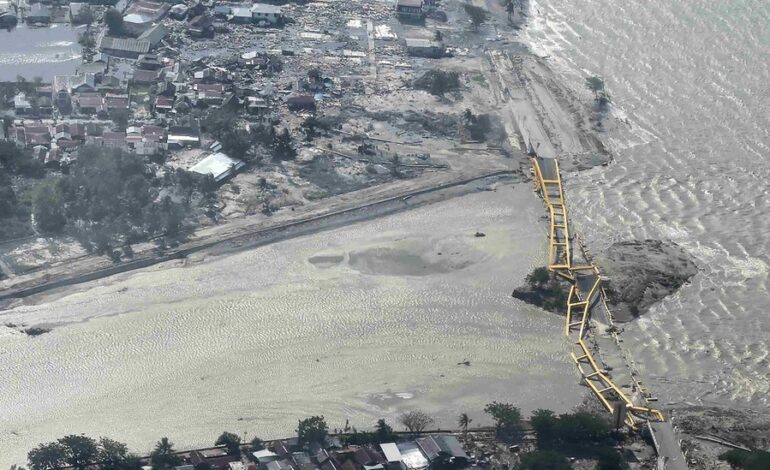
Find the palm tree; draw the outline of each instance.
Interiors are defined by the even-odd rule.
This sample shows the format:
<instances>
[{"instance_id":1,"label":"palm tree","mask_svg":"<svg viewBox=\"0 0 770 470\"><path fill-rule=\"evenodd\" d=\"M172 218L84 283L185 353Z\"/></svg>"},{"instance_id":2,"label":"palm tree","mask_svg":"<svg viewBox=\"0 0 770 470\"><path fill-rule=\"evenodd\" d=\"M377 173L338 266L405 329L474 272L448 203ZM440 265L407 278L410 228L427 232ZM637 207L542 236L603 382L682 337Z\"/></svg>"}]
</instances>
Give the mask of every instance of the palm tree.
<instances>
[{"instance_id":1,"label":"palm tree","mask_svg":"<svg viewBox=\"0 0 770 470\"><path fill-rule=\"evenodd\" d=\"M467 414L468 413L462 413L458 418L458 424L463 430L464 435L464 439L467 443L467 438L468 428L472 420Z\"/></svg>"},{"instance_id":2,"label":"palm tree","mask_svg":"<svg viewBox=\"0 0 770 470\"><path fill-rule=\"evenodd\" d=\"M163 437L160 441L158 441L151 455L151 464L154 470L160 470L173 467L179 465L181 461L180 457L174 453L173 445L167 437Z\"/></svg>"}]
</instances>

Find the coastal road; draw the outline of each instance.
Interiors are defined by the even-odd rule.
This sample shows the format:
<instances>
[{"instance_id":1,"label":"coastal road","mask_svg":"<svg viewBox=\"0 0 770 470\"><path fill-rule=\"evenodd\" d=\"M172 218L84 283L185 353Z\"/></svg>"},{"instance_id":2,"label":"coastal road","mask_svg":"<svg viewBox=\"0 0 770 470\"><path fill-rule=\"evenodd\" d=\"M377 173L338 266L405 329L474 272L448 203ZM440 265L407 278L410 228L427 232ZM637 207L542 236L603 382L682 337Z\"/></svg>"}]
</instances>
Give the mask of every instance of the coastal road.
<instances>
[{"instance_id":1,"label":"coastal road","mask_svg":"<svg viewBox=\"0 0 770 470\"><path fill-rule=\"evenodd\" d=\"M489 51L489 58L501 87L500 94L506 102L501 111L509 119L515 123L525 145L534 149L539 156L546 158L556 158L557 153L523 85L518 81L516 73L510 60L498 50Z\"/></svg>"},{"instance_id":2,"label":"coastal road","mask_svg":"<svg viewBox=\"0 0 770 470\"><path fill-rule=\"evenodd\" d=\"M688 467L681 449L673 427L669 420L664 422L650 422L649 425L658 455L663 459L663 469L668 470L687 470Z\"/></svg>"}]
</instances>

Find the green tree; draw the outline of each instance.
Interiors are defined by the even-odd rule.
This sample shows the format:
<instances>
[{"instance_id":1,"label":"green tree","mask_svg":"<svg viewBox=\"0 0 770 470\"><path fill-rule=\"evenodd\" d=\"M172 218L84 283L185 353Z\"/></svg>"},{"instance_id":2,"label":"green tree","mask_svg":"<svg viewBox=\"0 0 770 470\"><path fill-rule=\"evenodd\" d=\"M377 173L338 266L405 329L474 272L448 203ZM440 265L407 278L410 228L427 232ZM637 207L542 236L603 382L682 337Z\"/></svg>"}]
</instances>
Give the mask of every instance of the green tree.
<instances>
[{"instance_id":1,"label":"green tree","mask_svg":"<svg viewBox=\"0 0 770 470\"><path fill-rule=\"evenodd\" d=\"M472 25L473 23L474 30L478 31L479 27L488 20L489 14L485 9L476 6L466 2L463 6L466 13L470 18Z\"/></svg>"},{"instance_id":2,"label":"green tree","mask_svg":"<svg viewBox=\"0 0 770 470\"><path fill-rule=\"evenodd\" d=\"M297 430L296 430L299 440L303 444L320 443L324 443L328 433L328 426L323 416L313 416L299 421Z\"/></svg>"},{"instance_id":3,"label":"green tree","mask_svg":"<svg viewBox=\"0 0 770 470\"><path fill-rule=\"evenodd\" d=\"M16 213L17 207L17 198L14 190L12 186L12 182L9 176L4 171L0 170L0 219L10 217Z\"/></svg>"},{"instance_id":4,"label":"green tree","mask_svg":"<svg viewBox=\"0 0 770 470\"><path fill-rule=\"evenodd\" d=\"M204 128L218 141L222 144L222 151L229 156L240 159L246 158L248 150L252 147L253 135L243 127L239 121L236 113L230 109L221 108L208 113L204 123Z\"/></svg>"},{"instance_id":5,"label":"green tree","mask_svg":"<svg viewBox=\"0 0 770 470\"><path fill-rule=\"evenodd\" d=\"M728 462L732 467L747 470L765 470L770 469L770 452L759 450L755 450L748 452L736 449L734 449L720 455L719 459Z\"/></svg>"},{"instance_id":6,"label":"green tree","mask_svg":"<svg viewBox=\"0 0 770 470\"><path fill-rule=\"evenodd\" d=\"M291 160L296 157L297 153L293 146L292 139L288 129L284 128L281 132L276 135L272 145L273 152L276 157L282 160Z\"/></svg>"},{"instance_id":7,"label":"green tree","mask_svg":"<svg viewBox=\"0 0 770 470\"><path fill-rule=\"evenodd\" d=\"M257 437L254 437L250 442L250 447L251 451L258 451L263 450L266 448L263 440Z\"/></svg>"},{"instance_id":8,"label":"green tree","mask_svg":"<svg viewBox=\"0 0 770 470\"><path fill-rule=\"evenodd\" d=\"M609 422L595 415L585 412L577 412L572 414L563 414L559 416L556 429L556 438L561 442L583 444L591 442L599 442L609 437L611 433Z\"/></svg>"},{"instance_id":9,"label":"green tree","mask_svg":"<svg viewBox=\"0 0 770 470\"><path fill-rule=\"evenodd\" d=\"M0 163L9 172L31 177L39 177L44 175L44 171L42 163L32 157L29 151L19 148L16 144L9 140L0 140Z\"/></svg>"},{"instance_id":10,"label":"green tree","mask_svg":"<svg viewBox=\"0 0 770 470\"><path fill-rule=\"evenodd\" d=\"M418 433L423 431L434 423L434 419L426 413L420 410L414 410L402 414L399 419L399 420L409 432Z\"/></svg>"},{"instance_id":11,"label":"green tree","mask_svg":"<svg viewBox=\"0 0 770 470\"><path fill-rule=\"evenodd\" d=\"M523 455L520 463L515 468L515 470L569 470L572 468L565 456L557 452L551 451L542 451L538 451L530 452Z\"/></svg>"},{"instance_id":12,"label":"green tree","mask_svg":"<svg viewBox=\"0 0 770 470\"><path fill-rule=\"evenodd\" d=\"M143 466L142 459L138 456L134 454L128 454L124 460L116 465L115 470L142 470ZM107 470L106 468L102 470Z\"/></svg>"},{"instance_id":13,"label":"green tree","mask_svg":"<svg viewBox=\"0 0 770 470\"><path fill-rule=\"evenodd\" d=\"M229 455L239 456L240 454L241 439L239 435L229 432L225 431L218 437L215 443L216 446L224 445Z\"/></svg>"},{"instance_id":14,"label":"green tree","mask_svg":"<svg viewBox=\"0 0 770 470\"><path fill-rule=\"evenodd\" d=\"M174 453L173 444L167 437L163 437L160 441L157 442L155 447L150 455L150 463L154 470L165 470L181 464L181 460L179 456Z\"/></svg>"},{"instance_id":15,"label":"green tree","mask_svg":"<svg viewBox=\"0 0 770 470\"><path fill-rule=\"evenodd\" d=\"M32 190L32 206L35 223L41 232L48 234L52 234L61 233L66 224L64 195L59 179L49 179L41 182L34 186Z\"/></svg>"},{"instance_id":16,"label":"green tree","mask_svg":"<svg viewBox=\"0 0 770 470\"><path fill-rule=\"evenodd\" d=\"M538 267L533 270L526 278L526 282L533 288L542 287L546 285L550 280L551 276L549 270L545 267Z\"/></svg>"},{"instance_id":17,"label":"green tree","mask_svg":"<svg viewBox=\"0 0 770 470\"><path fill-rule=\"evenodd\" d=\"M386 423L385 419L379 419L375 426L375 435L376 439L379 443L388 442L394 440L395 436L394 432L391 426Z\"/></svg>"},{"instance_id":18,"label":"green tree","mask_svg":"<svg viewBox=\"0 0 770 470\"><path fill-rule=\"evenodd\" d=\"M592 76L586 79L586 86L594 93L594 97L597 104L602 108L606 107L611 101L609 93L608 94L606 90L604 81L600 77L596 76Z\"/></svg>"},{"instance_id":19,"label":"green tree","mask_svg":"<svg viewBox=\"0 0 770 470\"><path fill-rule=\"evenodd\" d=\"M116 124L118 131L123 132L125 131L127 126L130 115L128 109L115 109L110 112L110 119Z\"/></svg>"},{"instance_id":20,"label":"green tree","mask_svg":"<svg viewBox=\"0 0 770 470\"><path fill-rule=\"evenodd\" d=\"M27 453L29 470L58 470L67 465L66 460L66 448L57 442L53 442L46 444L41 444Z\"/></svg>"},{"instance_id":21,"label":"green tree","mask_svg":"<svg viewBox=\"0 0 770 470\"><path fill-rule=\"evenodd\" d=\"M320 69L318 68L311 68L308 72L308 76L310 80L314 83L319 83L322 79L322 73Z\"/></svg>"},{"instance_id":22,"label":"green tree","mask_svg":"<svg viewBox=\"0 0 770 470\"><path fill-rule=\"evenodd\" d=\"M427 91L436 96L442 96L447 92L458 89L460 85L459 74L453 71L446 71L437 69L430 70L414 81L414 87L418 89L422 89Z\"/></svg>"},{"instance_id":23,"label":"green tree","mask_svg":"<svg viewBox=\"0 0 770 470\"><path fill-rule=\"evenodd\" d=\"M102 453L106 448L104 443L100 439L100 455L98 459L100 463L99 470L141 470L143 465L142 461L140 457L127 451L123 452L125 445L121 443L107 439L116 445L109 448L107 456Z\"/></svg>"},{"instance_id":24,"label":"green tree","mask_svg":"<svg viewBox=\"0 0 770 470\"><path fill-rule=\"evenodd\" d=\"M458 425L463 431L464 436L465 440L467 440L468 428L472 420L468 415L467 413L463 413L459 415L458 420Z\"/></svg>"},{"instance_id":25,"label":"green tree","mask_svg":"<svg viewBox=\"0 0 770 470\"><path fill-rule=\"evenodd\" d=\"M65 461L77 470L84 470L95 461L98 454L98 449L96 441L89 437L81 435L68 435L57 440L65 448Z\"/></svg>"},{"instance_id":26,"label":"green tree","mask_svg":"<svg viewBox=\"0 0 770 470\"><path fill-rule=\"evenodd\" d=\"M110 8L104 15L104 20L109 30L109 33L114 36L118 36L122 34L124 26L123 17L120 11L114 8Z\"/></svg>"},{"instance_id":27,"label":"green tree","mask_svg":"<svg viewBox=\"0 0 770 470\"><path fill-rule=\"evenodd\" d=\"M456 459L452 458L451 454L444 451L439 451L438 455L430 462L429 470L458 470L463 469L467 467L467 463L460 459Z\"/></svg>"},{"instance_id":28,"label":"green tree","mask_svg":"<svg viewBox=\"0 0 770 470\"><path fill-rule=\"evenodd\" d=\"M97 460L101 463L102 470L116 470L120 469L129 456L129 453L126 444L104 437L99 440L98 448L99 446L98 456Z\"/></svg>"},{"instance_id":29,"label":"green tree","mask_svg":"<svg viewBox=\"0 0 770 470\"><path fill-rule=\"evenodd\" d=\"M586 85L594 94L596 100L598 101L599 97L599 93L604 90L604 82L600 77L596 76L592 76L586 79Z\"/></svg>"},{"instance_id":30,"label":"green tree","mask_svg":"<svg viewBox=\"0 0 770 470\"><path fill-rule=\"evenodd\" d=\"M538 440L538 446L541 448L549 448L556 440L556 429L558 425L558 419L551 410L539 409L534 411L530 419L530 423L537 434Z\"/></svg>"},{"instance_id":31,"label":"green tree","mask_svg":"<svg viewBox=\"0 0 770 470\"><path fill-rule=\"evenodd\" d=\"M519 408L509 403L499 403L495 401L485 406L484 411L492 417L495 423L496 433L498 437L507 440L513 440L521 431L522 418Z\"/></svg>"},{"instance_id":32,"label":"green tree","mask_svg":"<svg viewBox=\"0 0 770 470\"><path fill-rule=\"evenodd\" d=\"M628 470L629 466L618 451L610 447L601 447L594 452L597 459L597 463L596 470Z\"/></svg>"}]
</instances>

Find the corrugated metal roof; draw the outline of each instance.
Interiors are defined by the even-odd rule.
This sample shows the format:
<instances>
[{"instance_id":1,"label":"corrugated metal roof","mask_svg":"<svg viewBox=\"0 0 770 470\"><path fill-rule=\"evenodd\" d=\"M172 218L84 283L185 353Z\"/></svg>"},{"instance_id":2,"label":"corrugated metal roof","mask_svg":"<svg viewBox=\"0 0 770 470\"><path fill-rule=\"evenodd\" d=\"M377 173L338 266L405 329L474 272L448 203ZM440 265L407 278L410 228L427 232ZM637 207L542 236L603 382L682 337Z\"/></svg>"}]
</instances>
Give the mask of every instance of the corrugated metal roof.
<instances>
[{"instance_id":1,"label":"corrugated metal roof","mask_svg":"<svg viewBox=\"0 0 770 470\"><path fill-rule=\"evenodd\" d=\"M217 182L230 175L233 170L239 169L245 165L242 161L235 159L229 157L223 153L215 153L205 158L200 162L190 168L190 171L204 175L211 174ZM273 464L276 462L271 462L268 464Z\"/></svg>"},{"instance_id":2,"label":"corrugated metal roof","mask_svg":"<svg viewBox=\"0 0 770 470\"><path fill-rule=\"evenodd\" d=\"M255 3L251 8L252 13L267 14L271 14L280 15L282 10L280 6L259 3Z\"/></svg>"},{"instance_id":3,"label":"corrugated metal roof","mask_svg":"<svg viewBox=\"0 0 770 470\"><path fill-rule=\"evenodd\" d=\"M403 459L400 451L395 443L384 443L379 445L382 450L384 455L388 462L399 462Z\"/></svg>"},{"instance_id":4,"label":"corrugated metal roof","mask_svg":"<svg viewBox=\"0 0 770 470\"><path fill-rule=\"evenodd\" d=\"M141 54L146 53L150 50L150 41L146 40L141 40L130 38L117 38L104 35L99 44L100 49L107 49L123 51L137 53Z\"/></svg>"}]
</instances>

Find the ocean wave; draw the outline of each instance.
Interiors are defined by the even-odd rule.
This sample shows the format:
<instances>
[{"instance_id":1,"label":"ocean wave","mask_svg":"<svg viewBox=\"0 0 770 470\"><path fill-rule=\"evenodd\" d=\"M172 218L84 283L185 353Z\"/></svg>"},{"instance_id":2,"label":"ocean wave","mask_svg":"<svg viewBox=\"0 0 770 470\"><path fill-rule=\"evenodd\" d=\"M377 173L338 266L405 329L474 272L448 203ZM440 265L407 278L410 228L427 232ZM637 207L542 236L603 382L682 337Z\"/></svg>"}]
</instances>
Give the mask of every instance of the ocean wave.
<instances>
[{"instance_id":1,"label":"ocean wave","mask_svg":"<svg viewBox=\"0 0 770 470\"><path fill-rule=\"evenodd\" d=\"M662 399L729 404L737 401L767 404L767 339L770 335L770 318L762 314L770 303L768 287L769 242L763 234L770 230L770 200L766 182L770 176L770 93L765 82L770 73L770 56L763 44L770 43L770 31L756 20L770 17L770 4L753 0L732 1L729 13L717 3L700 0L689 2L658 0L645 4L602 0L533 0L529 26L522 35L534 53L549 56L556 72L579 89L588 75L602 75L614 100L612 119L623 123L602 136L616 158L611 166L567 176L567 193L574 223L596 251L620 239L655 238L674 240L693 253L705 271L677 294L654 307L646 317L626 327L625 339L644 373L652 378Z\"/></svg>"}]
</instances>

